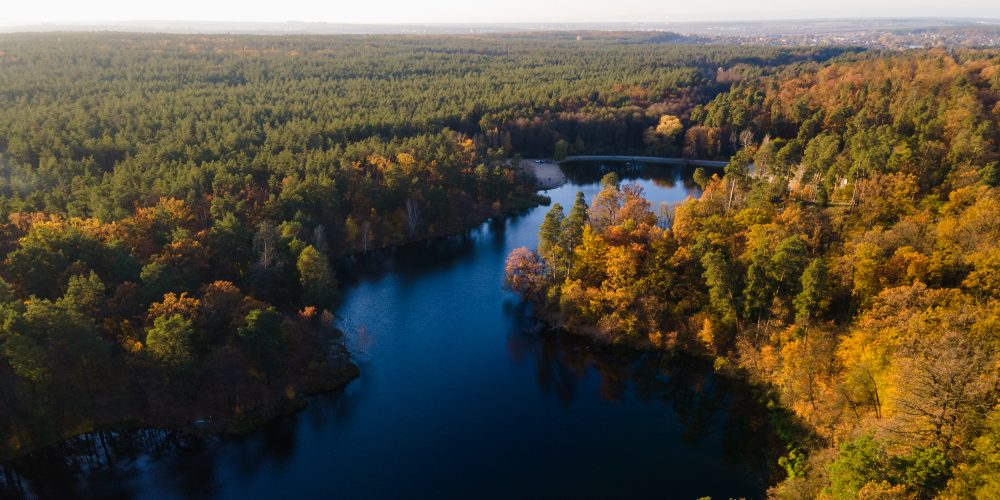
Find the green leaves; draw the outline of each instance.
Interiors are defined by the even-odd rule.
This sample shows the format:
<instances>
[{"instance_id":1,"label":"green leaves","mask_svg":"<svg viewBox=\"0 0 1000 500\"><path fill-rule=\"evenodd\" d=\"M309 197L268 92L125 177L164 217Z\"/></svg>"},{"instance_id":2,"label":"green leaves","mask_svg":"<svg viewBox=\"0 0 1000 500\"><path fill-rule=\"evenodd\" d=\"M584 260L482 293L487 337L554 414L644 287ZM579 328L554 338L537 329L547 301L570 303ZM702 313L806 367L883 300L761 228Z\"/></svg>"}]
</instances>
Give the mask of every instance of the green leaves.
<instances>
[{"instance_id":1,"label":"green leaves","mask_svg":"<svg viewBox=\"0 0 1000 500\"><path fill-rule=\"evenodd\" d=\"M190 338L193 332L192 321L184 319L179 313L168 317L163 316L157 317L154 322L154 326L147 334L146 350L152 358L165 367L172 369L178 369L189 365L192 360L190 349Z\"/></svg>"},{"instance_id":2,"label":"green leaves","mask_svg":"<svg viewBox=\"0 0 1000 500\"><path fill-rule=\"evenodd\" d=\"M297 266L300 276L300 282L302 286L302 305L321 307L329 306L336 294L337 282L334 278L334 273L329 264L328 258L310 245L305 247L299 254Z\"/></svg>"},{"instance_id":3,"label":"green leaves","mask_svg":"<svg viewBox=\"0 0 1000 500\"><path fill-rule=\"evenodd\" d=\"M284 353L286 347L281 334L282 315L272 307L267 309L256 309L247 314L245 326L239 328L238 333L245 346L251 362L260 370L267 372L272 368L277 361L279 356Z\"/></svg>"},{"instance_id":4,"label":"green leaves","mask_svg":"<svg viewBox=\"0 0 1000 500\"><path fill-rule=\"evenodd\" d=\"M905 455L890 455L888 441L874 439L871 434L866 434L842 444L837 459L827 466L831 485L825 492L837 500L849 500L857 498L858 492L867 485L885 483L894 486L903 486L918 499L927 500L934 498L938 491L945 487L951 474L949 461L937 447L923 448L917 447Z\"/></svg>"}]
</instances>

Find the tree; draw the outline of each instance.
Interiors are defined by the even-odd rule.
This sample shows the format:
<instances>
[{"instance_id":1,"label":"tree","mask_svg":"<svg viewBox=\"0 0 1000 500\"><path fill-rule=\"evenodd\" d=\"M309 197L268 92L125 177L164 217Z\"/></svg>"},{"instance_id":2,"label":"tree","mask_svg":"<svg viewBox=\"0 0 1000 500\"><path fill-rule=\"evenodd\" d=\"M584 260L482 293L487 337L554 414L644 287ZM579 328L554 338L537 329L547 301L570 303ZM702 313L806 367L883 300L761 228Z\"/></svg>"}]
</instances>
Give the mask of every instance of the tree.
<instances>
[{"instance_id":1,"label":"tree","mask_svg":"<svg viewBox=\"0 0 1000 500\"><path fill-rule=\"evenodd\" d=\"M867 309L876 295L882 290L882 284L876 271L883 260L883 252L879 247L870 243L862 243L856 247L854 266L854 286L851 294L855 299L858 308L862 310Z\"/></svg>"},{"instance_id":2,"label":"tree","mask_svg":"<svg viewBox=\"0 0 1000 500\"><path fill-rule=\"evenodd\" d=\"M177 274L173 267L169 265L155 261L143 267L140 276L143 283L142 290L143 298L143 302L150 303L161 299L165 294L178 292L178 288L175 284L177 280Z\"/></svg>"},{"instance_id":3,"label":"tree","mask_svg":"<svg viewBox=\"0 0 1000 500\"><path fill-rule=\"evenodd\" d=\"M646 148L646 153L653 156L672 156L676 154L676 148L674 144L675 139L683 130L683 126L680 121L676 116L668 115L662 115L657 126L648 128L643 134L643 142Z\"/></svg>"},{"instance_id":4,"label":"tree","mask_svg":"<svg viewBox=\"0 0 1000 500\"><path fill-rule=\"evenodd\" d=\"M421 220L421 212L422 212L420 204L413 196L406 199L404 215L408 230L408 237L412 238Z\"/></svg>"},{"instance_id":5,"label":"tree","mask_svg":"<svg viewBox=\"0 0 1000 500\"><path fill-rule=\"evenodd\" d=\"M172 370L178 370L190 364L192 360L190 352L189 340L193 332L192 323L179 314L175 314L171 316L160 316L155 319L154 325L147 334L146 349L150 356L163 366Z\"/></svg>"},{"instance_id":6,"label":"tree","mask_svg":"<svg viewBox=\"0 0 1000 500\"><path fill-rule=\"evenodd\" d=\"M286 261L285 257L278 249L278 243L280 236L276 225L271 220L265 220L259 224L253 238L253 249L257 256L256 261L251 269L250 281L266 295L272 293L280 280Z\"/></svg>"},{"instance_id":7,"label":"tree","mask_svg":"<svg viewBox=\"0 0 1000 500\"><path fill-rule=\"evenodd\" d=\"M526 300L532 295L539 293L544 275L544 265L536 252L523 247L513 251L507 259L503 289L514 293Z\"/></svg>"},{"instance_id":8,"label":"tree","mask_svg":"<svg viewBox=\"0 0 1000 500\"><path fill-rule=\"evenodd\" d=\"M366 218L362 221L361 228L361 232L360 236L363 242L363 253L367 253L367 249L375 236L374 230L381 221L381 219L376 211L373 207Z\"/></svg>"},{"instance_id":9,"label":"tree","mask_svg":"<svg viewBox=\"0 0 1000 500\"><path fill-rule=\"evenodd\" d=\"M561 233L559 237L560 244L564 252L568 254L569 260L569 267L572 267L573 256L575 248L581 244L583 235L584 227L587 222L587 213L588 207L585 201L584 195L582 191L576 193L576 200L567 217L562 220Z\"/></svg>"},{"instance_id":10,"label":"tree","mask_svg":"<svg viewBox=\"0 0 1000 500\"><path fill-rule=\"evenodd\" d=\"M590 226L601 235L609 227L619 224L620 220L619 216L625 202L625 197L619 186L618 176L612 172L603 177L601 183L603 189L596 195L592 205L588 211Z\"/></svg>"},{"instance_id":11,"label":"tree","mask_svg":"<svg viewBox=\"0 0 1000 500\"><path fill-rule=\"evenodd\" d=\"M220 266L229 273L244 271L249 267L252 256L251 252L252 236L243 226L242 222L232 212L227 212L221 220L214 221L210 237L211 247L214 266Z\"/></svg>"},{"instance_id":12,"label":"tree","mask_svg":"<svg viewBox=\"0 0 1000 500\"><path fill-rule=\"evenodd\" d=\"M337 284L327 258L313 247L308 245L299 255L297 266L300 276L300 281L303 287L302 298L303 306L310 306L323 307L328 305L333 294Z\"/></svg>"},{"instance_id":13,"label":"tree","mask_svg":"<svg viewBox=\"0 0 1000 500\"><path fill-rule=\"evenodd\" d=\"M599 286L606 274L607 245L603 238L593 230L591 225L585 225L580 245L574 250L574 266L571 274L572 278L582 280L585 285L592 286Z\"/></svg>"},{"instance_id":14,"label":"tree","mask_svg":"<svg viewBox=\"0 0 1000 500\"><path fill-rule=\"evenodd\" d=\"M916 337L896 358L894 369L894 388L892 402L897 411L893 431L912 442L937 446L946 454L952 453L955 447L954 441L971 425L976 416L992 405L985 396L992 390L997 379L995 353L985 350L981 344L958 332L948 331L938 335Z\"/></svg>"},{"instance_id":15,"label":"tree","mask_svg":"<svg viewBox=\"0 0 1000 500\"><path fill-rule=\"evenodd\" d=\"M782 297L788 297L794 292L796 278L800 276L806 264L807 256L807 251L804 241L797 234L780 241L775 248L774 254L771 258L770 273L776 285L776 293Z\"/></svg>"},{"instance_id":16,"label":"tree","mask_svg":"<svg viewBox=\"0 0 1000 500\"><path fill-rule=\"evenodd\" d=\"M972 441L968 454L968 461L957 466L955 480L949 486L945 498L968 498L976 500L987 500L1000 498L1000 412L993 411L986 418L983 432Z\"/></svg>"},{"instance_id":17,"label":"tree","mask_svg":"<svg viewBox=\"0 0 1000 500\"><path fill-rule=\"evenodd\" d=\"M560 255L563 250L559 240L561 232L562 223L565 218L563 210L559 203L555 203L546 215L538 233L539 243L538 249L539 253L547 262L549 267L555 273L559 266Z\"/></svg>"},{"instance_id":18,"label":"tree","mask_svg":"<svg viewBox=\"0 0 1000 500\"><path fill-rule=\"evenodd\" d=\"M698 186L700 187L702 191L706 190L710 181L711 181L711 177L707 175L706 170L702 167L697 167L693 175L693 179Z\"/></svg>"},{"instance_id":19,"label":"tree","mask_svg":"<svg viewBox=\"0 0 1000 500\"><path fill-rule=\"evenodd\" d=\"M280 356L284 353L286 346L282 338L281 329L282 316L271 306L267 309L254 309L247 314L244 326L239 328L238 333L244 344L249 358L257 369L269 375Z\"/></svg>"},{"instance_id":20,"label":"tree","mask_svg":"<svg viewBox=\"0 0 1000 500\"><path fill-rule=\"evenodd\" d=\"M91 271L89 277L85 277L82 275L77 275L70 277L67 290L62 300L66 301L81 309L82 313L93 320L97 320L102 318L106 300L105 291L105 287L95 272Z\"/></svg>"},{"instance_id":21,"label":"tree","mask_svg":"<svg viewBox=\"0 0 1000 500\"><path fill-rule=\"evenodd\" d=\"M750 237L756 236L756 241L748 241L750 256L750 264L747 269L744 291L744 304L746 317L751 318L755 317L759 319L770 303L774 287L773 272L771 268L772 263L769 238L765 235L755 235L753 230Z\"/></svg>"},{"instance_id":22,"label":"tree","mask_svg":"<svg viewBox=\"0 0 1000 500\"><path fill-rule=\"evenodd\" d=\"M569 144L564 140L559 140L555 145L553 156L553 160L559 161L564 160L568 156L568 152Z\"/></svg>"},{"instance_id":23,"label":"tree","mask_svg":"<svg viewBox=\"0 0 1000 500\"><path fill-rule=\"evenodd\" d=\"M708 252L702 258L702 264L705 270L703 276L709 288L710 304L711 308L725 324L733 325L738 321L733 297L730 266L720 252Z\"/></svg>"},{"instance_id":24,"label":"tree","mask_svg":"<svg viewBox=\"0 0 1000 500\"><path fill-rule=\"evenodd\" d=\"M808 325L819 309L820 304L826 294L826 283L827 265L825 260L821 258L815 258L802 273L801 280L802 290L795 298L793 302L796 310L796 321Z\"/></svg>"},{"instance_id":25,"label":"tree","mask_svg":"<svg viewBox=\"0 0 1000 500\"><path fill-rule=\"evenodd\" d=\"M355 248L360 238L360 229L356 221L349 215L345 223L345 227L347 232L347 237L348 241L351 245L351 251Z\"/></svg>"},{"instance_id":26,"label":"tree","mask_svg":"<svg viewBox=\"0 0 1000 500\"><path fill-rule=\"evenodd\" d=\"M863 491L891 490L893 486L904 493L897 498L913 498L921 500L930 500L946 485L950 475L950 464L946 457L936 448L914 448L909 454L893 456L888 452L890 443L874 439L871 434L865 434L853 440L841 444L837 459L827 466L831 485L825 492L836 500L852 500L858 498L869 498Z\"/></svg>"}]
</instances>

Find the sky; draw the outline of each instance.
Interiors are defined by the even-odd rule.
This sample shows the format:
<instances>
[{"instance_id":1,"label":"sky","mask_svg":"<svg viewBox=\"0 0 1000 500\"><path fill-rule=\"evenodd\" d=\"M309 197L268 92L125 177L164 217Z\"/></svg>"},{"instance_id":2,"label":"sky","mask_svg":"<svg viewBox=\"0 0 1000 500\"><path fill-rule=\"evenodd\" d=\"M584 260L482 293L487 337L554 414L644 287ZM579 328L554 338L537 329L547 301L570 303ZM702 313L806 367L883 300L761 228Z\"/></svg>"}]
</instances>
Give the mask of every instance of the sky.
<instances>
[{"instance_id":1,"label":"sky","mask_svg":"<svg viewBox=\"0 0 1000 500\"><path fill-rule=\"evenodd\" d=\"M134 0L1 0L0 5L0 24L68 23L104 21L152 20L209 21L258 21L273 22L296 21L342 23L496 23L519 22L639 22L738 21L742 20L880 17L943 17L1000 18L1000 1L992 0L759 0L616 0L504 0L500 2L469 0L283 0L179 0L154 1Z\"/></svg>"}]
</instances>

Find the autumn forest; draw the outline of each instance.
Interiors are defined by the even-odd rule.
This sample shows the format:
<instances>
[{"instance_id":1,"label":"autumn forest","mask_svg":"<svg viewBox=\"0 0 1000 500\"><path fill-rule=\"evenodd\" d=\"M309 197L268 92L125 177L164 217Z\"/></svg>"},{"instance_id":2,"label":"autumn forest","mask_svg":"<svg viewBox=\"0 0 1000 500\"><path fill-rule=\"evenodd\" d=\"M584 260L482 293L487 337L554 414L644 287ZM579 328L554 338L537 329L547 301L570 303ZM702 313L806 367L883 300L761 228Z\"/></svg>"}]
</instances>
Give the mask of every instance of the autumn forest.
<instances>
[{"instance_id":1,"label":"autumn forest","mask_svg":"<svg viewBox=\"0 0 1000 500\"><path fill-rule=\"evenodd\" d=\"M715 148L732 147L735 152L724 172L697 171L693 177L705 189L700 198L652 207L640 187L609 173L593 201L580 197L572 207L553 206L540 229L538 249L517 249L508 260L506 287L533 301L559 325L601 340L667 350L698 351L715 358L716 371L748 378L769 388L770 419L788 446L781 462L788 478L770 490L772 498L995 498L1000 492L1000 413L997 408L1000 301L1000 162L1000 61L996 53L931 51L861 56L791 74L747 75L706 104L694 106L685 123L685 154L711 157Z\"/></svg>"},{"instance_id":2,"label":"autumn forest","mask_svg":"<svg viewBox=\"0 0 1000 500\"><path fill-rule=\"evenodd\" d=\"M781 48L672 44L642 33L583 33L452 36L214 36L95 33L10 34L0 42L0 462L94 430L128 427L178 427L209 414L227 430L243 430L304 405L304 396L330 390L359 375L337 323L337 260L442 236L462 234L486 221L549 203L526 159L581 155L637 155L729 161L726 168L695 170L700 196L653 206L639 185L608 173L597 196L547 208L536 246L511 253L504 283L550 325L606 343L668 354L682 352L711 360L718 376L743 379L759 389L769 422L786 446L772 498L995 498L1000 492L1000 162L1000 53L984 50L880 52L843 47Z\"/></svg>"}]
</instances>

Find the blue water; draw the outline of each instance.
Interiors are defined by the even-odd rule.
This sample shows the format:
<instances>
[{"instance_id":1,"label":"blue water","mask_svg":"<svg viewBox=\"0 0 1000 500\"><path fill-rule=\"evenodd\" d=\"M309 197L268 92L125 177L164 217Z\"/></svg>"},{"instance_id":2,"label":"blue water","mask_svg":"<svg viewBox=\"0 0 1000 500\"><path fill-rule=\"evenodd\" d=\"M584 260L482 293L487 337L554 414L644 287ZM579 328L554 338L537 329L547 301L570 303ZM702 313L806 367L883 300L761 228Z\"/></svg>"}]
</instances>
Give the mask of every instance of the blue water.
<instances>
[{"instance_id":1,"label":"blue water","mask_svg":"<svg viewBox=\"0 0 1000 500\"><path fill-rule=\"evenodd\" d=\"M710 362L594 345L571 335L539 335L524 333L533 324L523 303L501 289L505 259L513 248L537 246L537 230L548 207L541 207L485 224L466 235L428 241L341 262L337 269L345 299L337 313L350 333L363 325L374 341L359 364L363 375L340 392L314 397L305 411L276 421L246 437L207 440L193 450L145 451L122 455L103 468L60 476L47 471L27 486L38 492L68 492L80 497L261 499L271 498L691 498L763 497L772 442L758 403L733 383L713 376ZM677 201L698 193L686 173L664 167L642 172L640 182L652 202ZM579 190L590 200L599 189L593 168L567 166L571 183L545 193L568 210ZM39 485L46 478L71 484L65 488Z\"/></svg>"}]
</instances>

